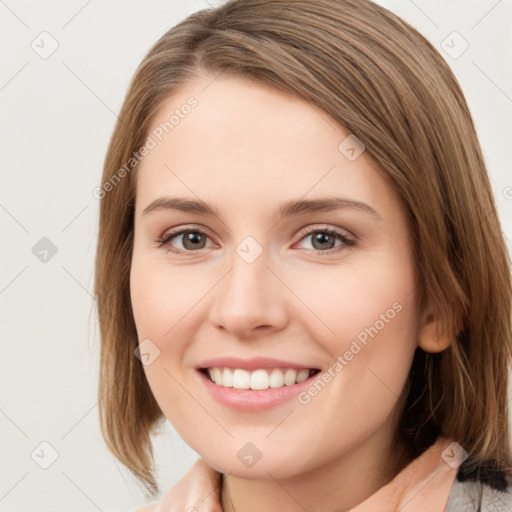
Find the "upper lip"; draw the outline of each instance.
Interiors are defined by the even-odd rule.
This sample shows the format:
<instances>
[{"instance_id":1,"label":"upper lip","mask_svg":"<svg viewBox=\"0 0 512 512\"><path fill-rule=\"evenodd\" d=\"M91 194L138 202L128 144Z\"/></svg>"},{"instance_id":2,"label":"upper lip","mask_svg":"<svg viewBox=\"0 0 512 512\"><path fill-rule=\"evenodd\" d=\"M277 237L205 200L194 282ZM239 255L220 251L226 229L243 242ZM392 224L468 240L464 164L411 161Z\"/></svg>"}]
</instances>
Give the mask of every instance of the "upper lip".
<instances>
[{"instance_id":1,"label":"upper lip","mask_svg":"<svg viewBox=\"0 0 512 512\"><path fill-rule=\"evenodd\" d=\"M199 369L213 368L216 367L235 368L249 370L253 370L267 368L280 368L303 369L317 369L312 366L294 362L264 357L256 357L248 359L244 359L233 357L220 357L203 361L199 366Z\"/></svg>"}]
</instances>

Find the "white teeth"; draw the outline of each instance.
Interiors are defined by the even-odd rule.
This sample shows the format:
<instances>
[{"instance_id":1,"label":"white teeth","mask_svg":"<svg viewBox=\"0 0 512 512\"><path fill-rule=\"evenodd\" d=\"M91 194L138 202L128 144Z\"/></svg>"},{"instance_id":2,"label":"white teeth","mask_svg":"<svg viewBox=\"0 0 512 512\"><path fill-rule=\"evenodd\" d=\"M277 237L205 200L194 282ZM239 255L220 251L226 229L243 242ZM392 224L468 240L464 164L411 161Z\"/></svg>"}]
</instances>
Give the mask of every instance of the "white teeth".
<instances>
[{"instance_id":1,"label":"white teeth","mask_svg":"<svg viewBox=\"0 0 512 512\"><path fill-rule=\"evenodd\" d=\"M299 383L305 380L309 377L310 370L308 369L300 369L297 373L297 375L296 382Z\"/></svg>"},{"instance_id":2,"label":"white teeth","mask_svg":"<svg viewBox=\"0 0 512 512\"><path fill-rule=\"evenodd\" d=\"M296 383L297 371L293 369L288 369L285 374L284 377L284 384L288 386L292 385Z\"/></svg>"},{"instance_id":3,"label":"white teeth","mask_svg":"<svg viewBox=\"0 0 512 512\"><path fill-rule=\"evenodd\" d=\"M220 368L214 368L211 376L214 382L218 384L222 384L222 376L223 378L222 372Z\"/></svg>"},{"instance_id":4,"label":"white teeth","mask_svg":"<svg viewBox=\"0 0 512 512\"><path fill-rule=\"evenodd\" d=\"M233 375L233 381L232 379L233 388L238 389L249 389L251 384L250 374L248 371L241 369L235 369ZM223 385L223 382L215 382L220 385Z\"/></svg>"},{"instance_id":5,"label":"white teeth","mask_svg":"<svg viewBox=\"0 0 512 512\"><path fill-rule=\"evenodd\" d=\"M218 383L222 385L225 387L233 387L233 373L231 369L227 368L222 372L222 381Z\"/></svg>"},{"instance_id":6,"label":"white teeth","mask_svg":"<svg viewBox=\"0 0 512 512\"><path fill-rule=\"evenodd\" d=\"M259 369L251 372L241 369L220 368L216 367L208 369L208 373L212 381L219 386L228 387L232 387L236 389L243 389L264 390L269 388L277 388L285 386L290 386L305 380L310 376L311 369L289 369L283 370L276 368L271 370Z\"/></svg>"},{"instance_id":7,"label":"white teeth","mask_svg":"<svg viewBox=\"0 0 512 512\"><path fill-rule=\"evenodd\" d=\"M269 377L266 371L262 369L252 372L250 379L250 388L254 390L261 390L268 389L269 385Z\"/></svg>"},{"instance_id":8,"label":"white teeth","mask_svg":"<svg viewBox=\"0 0 512 512\"><path fill-rule=\"evenodd\" d=\"M276 388L283 387L284 385L284 379L282 371L278 369L273 369L270 375L269 384L271 388Z\"/></svg>"}]
</instances>

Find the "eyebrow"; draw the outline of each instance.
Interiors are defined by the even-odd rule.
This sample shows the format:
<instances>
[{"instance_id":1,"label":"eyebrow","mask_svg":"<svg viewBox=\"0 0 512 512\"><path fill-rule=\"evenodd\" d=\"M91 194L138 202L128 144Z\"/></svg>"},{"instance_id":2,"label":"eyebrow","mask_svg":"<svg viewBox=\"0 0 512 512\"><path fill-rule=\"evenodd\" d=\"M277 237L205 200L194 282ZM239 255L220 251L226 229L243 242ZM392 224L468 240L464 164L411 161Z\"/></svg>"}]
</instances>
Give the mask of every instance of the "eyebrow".
<instances>
[{"instance_id":1,"label":"eyebrow","mask_svg":"<svg viewBox=\"0 0 512 512\"><path fill-rule=\"evenodd\" d=\"M327 198L306 200L302 199L297 199L286 201L280 204L278 210L281 219L292 216L321 211L331 211L341 209L351 209L360 211L370 214L380 220L383 220L376 210L366 203L346 198L332 197ZM222 217L217 209L202 201L187 198L169 197L166 196L158 198L152 202L143 210L142 215L143 216L155 211L171 209L176 210L203 215L214 215L222 219Z\"/></svg>"}]
</instances>

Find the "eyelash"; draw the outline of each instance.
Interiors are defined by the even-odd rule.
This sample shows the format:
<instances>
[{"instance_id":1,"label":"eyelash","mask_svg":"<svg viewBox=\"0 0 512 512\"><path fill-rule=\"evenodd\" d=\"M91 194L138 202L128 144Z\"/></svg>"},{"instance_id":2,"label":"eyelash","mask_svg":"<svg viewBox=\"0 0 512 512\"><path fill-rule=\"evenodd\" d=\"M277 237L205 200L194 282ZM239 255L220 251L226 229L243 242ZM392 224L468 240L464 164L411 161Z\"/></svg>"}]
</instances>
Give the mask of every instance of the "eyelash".
<instances>
[{"instance_id":1,"label":"eyelash","mask_svg":"<svg viewBox=\"0 0 512 512\"><path fill-rule=\"evenodd\" d=\"M298 233L299 238L300 236L299 242L308 236L315 233L325 233L334 236L343 243L343 245L324 251L313 249L305 249L308 251L314 251L318 256L331 254L337 252L345 246L354 246L356 242L337 229L331 228L305 228ZM185 228L167 233L157 239L156 241L158 248L165 246L169 252L180 254L193 254L202 250L183 250L174 248L170 245L170 241L176 237L185 233L196 233L208 237L208 234L204 231L198 228Z\"/></svg>"}]
</instances>

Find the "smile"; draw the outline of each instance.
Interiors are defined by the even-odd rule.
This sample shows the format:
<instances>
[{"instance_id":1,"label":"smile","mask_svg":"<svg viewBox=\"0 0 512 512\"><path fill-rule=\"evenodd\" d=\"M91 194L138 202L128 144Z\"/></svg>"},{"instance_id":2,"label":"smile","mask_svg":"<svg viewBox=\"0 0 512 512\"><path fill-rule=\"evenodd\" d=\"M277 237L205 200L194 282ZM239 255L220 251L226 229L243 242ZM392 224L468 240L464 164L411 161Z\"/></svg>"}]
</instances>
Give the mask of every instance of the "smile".
<instances>
[{"instance_id":1,"label":"smile","mask_svg":"<svg viewBox=\"0 0 512 512\"><path fill-rule=\"evenodd\" d=\"M218 386L237 389L265 390L269 388L281 388L285 386L291 386L304 381L320 371L316 369L312 369L272 368L258 369L251 371L237 368L215 367L206 369L205 373L209 376L210 380Z\"/></svg>"},{"instance_id":2,"label":"smile","mask_svg":"<svg viewBox=\"0 0 512 512\"><path fill-rule=\"evenodd\" d=\"M287 360L264 356L248 358L235 357L227 355L201 361L196 367L200 385L204 387L213 399L224 406L243 411L261 411L275 407L294 399L297 395L311 384L321 370L313 367L309 367L299 361Z\"/></svg>"}]
</instances>

